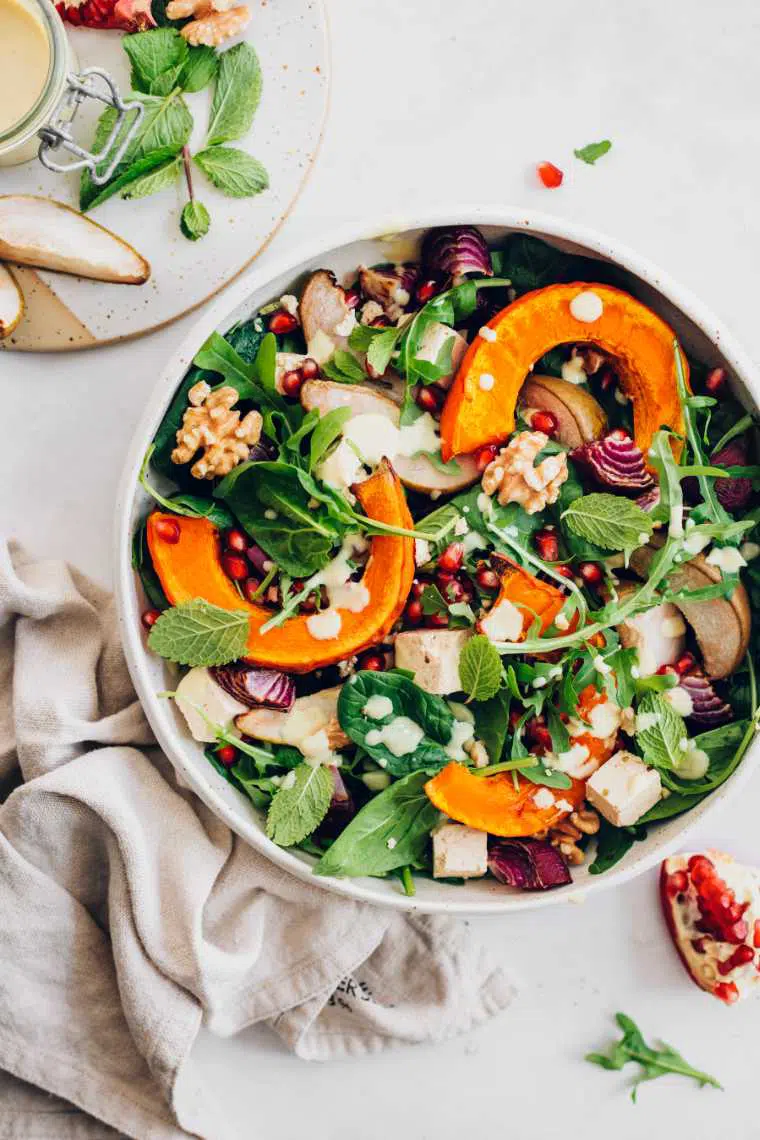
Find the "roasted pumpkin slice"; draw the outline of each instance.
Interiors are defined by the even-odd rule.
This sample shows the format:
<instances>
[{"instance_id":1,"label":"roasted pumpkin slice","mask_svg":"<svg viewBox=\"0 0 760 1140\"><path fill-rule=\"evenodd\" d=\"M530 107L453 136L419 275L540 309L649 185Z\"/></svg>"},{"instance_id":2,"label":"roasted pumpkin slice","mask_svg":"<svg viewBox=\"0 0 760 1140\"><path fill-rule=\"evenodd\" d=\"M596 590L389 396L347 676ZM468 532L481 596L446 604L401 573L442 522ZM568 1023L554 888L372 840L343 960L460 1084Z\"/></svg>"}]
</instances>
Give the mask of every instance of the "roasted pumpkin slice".
<instances>
[{"instance_id":1,"label":"roasted pumpkin slice","mask_svg":"<svg viewBox=\"0 0 760 1140\"><path fill-rule=\"evenodd\" d=\"M491 559L491 564L499 576L500 584L499 592L489 613L496 612L502 602L509 602L523 613L523 638L527 635L537 618L541 621L536 636L543 636L552 624L564 606L568 598L561 590L547 582L539 579L512 560L502 555L494 554ZM570 628L574 629L577 624L577 615L573 618Z\"/></svg>"},{"instance_id":2,"label":"roasted pumpkin slice","mask_svg":"<svg viewBox=\"0 0 760 1140\"><path fill-rule=\"evenodd\" d=\"M538 360L552 348L565 343L591 343L614 357L622 390L633 402L635 441L646 455L655 432L664 424L681 434L684 426L677 391L672 329L659 317L631 295L607 285L592 283L556 284L524 295L495 316L488 324L496 338L476 337L465 355L443 409L440 424L443 460L504 440L514 429L517 398L525 379Z\"/></svg>"},{"instance_id":3,"label":"roasted pumpkin slice","mask_svg":"<svg viewBox=\"0 0 760 1140\"><path fill-rule=\"evenodd\" d=\"M369 593L369 604L360 612L341 610L341 629L336 639L316 640L309 631L306 616L297 615L280 626L261 634L260 629L272 616L272 610L244 601L222 568L220 534L207 519L183 517L155 512L147 520L147 538L152 560L168 600L175 605L198 597L225 609L250 611L250 630L245 657L253 663L300 674L337 662L385 638L403 609L414 575L414 539L400 536L383 536L371 538L370 555L362 580ZM367 517L400 528L413 527L402 486L386 461L367 480L353 488ZM169 518L179 526L180 540L170 543L162 540L157 523Z\"/></svg>"},{"instance_id":4,"label":"roasted pumpkin slice","mask_svg":"<svg viewBox=\"0 0 760 1140\"><path fill-rule=\"evenodd\" d=\"M493 835L505 837L524 837L534 835L554 826L583 803L585 790L584 781L573 780L570 788L556 790L554 804L542 808L534 801L540 787L510 771L487 776L475 775L460 763L452 762L425 784L425 792L433 804L453 820Z\"/></svg>"}]
</instances>

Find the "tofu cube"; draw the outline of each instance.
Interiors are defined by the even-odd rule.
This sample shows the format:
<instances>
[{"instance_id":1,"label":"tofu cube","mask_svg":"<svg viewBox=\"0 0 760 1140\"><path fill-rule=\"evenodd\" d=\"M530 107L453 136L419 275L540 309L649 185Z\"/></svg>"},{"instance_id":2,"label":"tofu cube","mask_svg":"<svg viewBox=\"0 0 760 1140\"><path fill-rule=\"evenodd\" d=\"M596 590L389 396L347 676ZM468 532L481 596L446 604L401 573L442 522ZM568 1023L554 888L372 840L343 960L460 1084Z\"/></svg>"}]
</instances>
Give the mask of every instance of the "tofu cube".
<instances>
[{"instance_id":1,"label":"tofu cube","mask_svg":"<svg viewBox=\"0 0 760 1140\"><path fill-rule=\"evenodd\" d=\"M662 791L660 775L656 770L648 767L640 758L629 752L621 749L592 774L586 785L586 799L608 822L619 827L633 825L660 800Z\"/></svg>"},{"instance_id":2,"label":"tofu cube","mask_svg":"<svg viewBox=\"0 0 760 1140\"><path fill-rule=\"evenodd\" d=\"M462 690L459 674L459 659L462 648L471 636L471 630L421 630L403 632L397 635L394 645L396 667L414 672L414 682L430 694L445 695Z\"/></svg>"},{"instance_id":3,"label":"tofu cube","mask_svg":"<svg viewBox=\"0 0 760 1140\"><path fill-rule=\"evenodd\" d=\"M438 827L433 833L433 873L435 878L471 878L485 876L487 869L487 833L458 823L448 822Z\"/></svg>"}]
</instances>

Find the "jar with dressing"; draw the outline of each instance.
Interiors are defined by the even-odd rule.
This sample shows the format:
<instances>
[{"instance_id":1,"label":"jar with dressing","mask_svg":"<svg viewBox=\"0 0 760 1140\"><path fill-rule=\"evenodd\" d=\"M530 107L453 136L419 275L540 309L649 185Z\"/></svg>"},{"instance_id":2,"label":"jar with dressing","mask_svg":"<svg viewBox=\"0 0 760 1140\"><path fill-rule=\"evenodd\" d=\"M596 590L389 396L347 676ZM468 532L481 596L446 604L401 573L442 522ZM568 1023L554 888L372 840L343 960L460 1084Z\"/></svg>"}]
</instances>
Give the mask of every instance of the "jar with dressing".
<instances>
[{"instance_id":1,"label":"jar with dressing","mask_svg":"<svg viewBox=\"0 0 760 1140\"><path fill-rule=\"evenodd\" d=\"M47 169L59 172L89 168L97 185L107 181L125 150L143 114L142 103L123 102L111 77L100 68L88 68L78 75L75 57L61 19L50 0L0 0L0 167L20 164L38 156ZM92 154L74 141L70 127L82 102L89 97L117 110L114 130L99 154ZM73 155L73 161L62 164L52 157L59 149Z\"/></svg>"}]
</instances>

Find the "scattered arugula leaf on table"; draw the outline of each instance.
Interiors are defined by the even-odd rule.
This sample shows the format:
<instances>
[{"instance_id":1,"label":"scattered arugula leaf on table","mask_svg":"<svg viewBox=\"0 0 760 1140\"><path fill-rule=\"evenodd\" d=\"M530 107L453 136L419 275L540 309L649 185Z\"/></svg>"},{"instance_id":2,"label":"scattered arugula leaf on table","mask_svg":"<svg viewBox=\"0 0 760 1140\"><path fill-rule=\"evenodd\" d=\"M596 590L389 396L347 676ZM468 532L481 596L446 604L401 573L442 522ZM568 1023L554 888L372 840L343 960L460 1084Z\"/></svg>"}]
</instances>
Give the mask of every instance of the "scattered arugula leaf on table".
<instances>
[{"instance_id":1,"label":"scattered arugula leaf on table","mask_svg":"<svg viewBox=\"0 0 760 1140\"><path fill-rule=\"evenodd\" d=\"M671 1074L679 1075L695 1080L700 1087L711 1086L718 1089L723 1088L716 1078L691 1066L673 1047L662 1042L662 1048L658 1049L647 1045L641 1032L631 1018L620 1012L616 1014L616 1022L623 1032L622 1038L611 1047L608 1054L590 1053L586 1055L586 1060L608 1070L619 1071L629 1062L637 1062L643 1070L631 1089L631 1099L635 1102L639 1085L647 1081Z\"/></svg>"},{"instance_id":2,"label":"scattered arugula leaf on table","mask_svg":"<svg viewBox=\"0 0 760 1140\"><path fill-rule=\"evenodd\" d=\"M583 162L589 165L594 165L598 159L602 157L609 152L612 146L611 140L604 140L591 143L574 150L574 156Z\"/></svg>"},{"instance_id":3,"label":"scattered arugula leaf on table","mask_svg":"<svg viewBox=\"0 0 760 1140\"><path fill-rule=\"evenodd\" d=\"M240 658L244 653L249 631L249 614L246 610L230 611L214 605L202 599L193 599L164 611L151 629L148 640L149 647L160 656L180 664L191 666L223 665Z\"/></svg>"}]
</instances>

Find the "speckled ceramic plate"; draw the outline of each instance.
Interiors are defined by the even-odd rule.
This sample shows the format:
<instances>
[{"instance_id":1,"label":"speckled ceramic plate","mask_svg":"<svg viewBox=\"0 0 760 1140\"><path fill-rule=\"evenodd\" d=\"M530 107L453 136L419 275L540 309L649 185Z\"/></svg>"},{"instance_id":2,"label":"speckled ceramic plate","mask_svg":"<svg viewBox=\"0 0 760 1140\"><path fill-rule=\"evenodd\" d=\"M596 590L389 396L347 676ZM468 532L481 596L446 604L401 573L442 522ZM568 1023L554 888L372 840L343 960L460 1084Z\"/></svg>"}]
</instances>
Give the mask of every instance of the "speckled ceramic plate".
<instances>
[{"instance_id":1,"label":"speckled ceramic plate","mask_svg":"<svg viewBox=\"0 0 760 1140\"><path fill-rule=\"evenodd\" d=\"M284 221L309 173L321 136L328 100L328 46L323 0L248 0L254 16L244 38L256 48L263 70L263 96L250 135L235 143L256 156L269 171L270 189L253 199L226 198L197 172L196 195L209 207L213 225L205 239L191 243L180 234L177 221L184 202L180 187L129 203L115 196L91 212L94 220L110 228L139 250L152 264L152 277L142 288L111 285L53 273L18 270L18 279L27 300L27 314L4 347L20 350L48 350L82 348L138 336L177 319L213 296L251 263ZM36 161L0 171L0 192L41 194L77 206L78 176L50 174ZM129 72L119 33L70 28L69 33L81 66L102 65L116 78L123 92L129 89ZM196 123L191 149L201 147L210 100L208 91L187 97ZM86 124L81 137L89 141L92 129Z\"/></svg>"},{"instance_id":2,"label":"speckled ceramic plate","mask_svg":"<svg viewBox=\"0 0 760 1140\"><path fill-rule=\"evenodd\" d=\"M301 851L280 848L265 836L264 817L212 767L173 703L157 696L176 682L175 668L147 650L139 618L146 604L129 559L135 521L145 515L149 500L136 481L141 461L172 396L195 353L214 329L223 332L293 286L304 273L324 266L342 278L354 272L357 265L414 258L421 235L430 226L469 222L481 227L492 245L511 232L531 233L567 250L617 264L626 274L629 289L673 326L688 352L713 365L725 365L734 379L735 396L748 408L757 408L760 397L760 369L726 329L691 294L643 257L590 229L543 215L497 207L461 205L412 219L388 218L325 238L269 265L266 274L255 271L200 316L185 341L168 364L156 386L130 448L116 509L116 582L122 641L133 681L159 743L180 774L209 807L237 833L281 867L328 890L365 901L410 910L451 913L502 913L578 900L579 893L614 886L644 871L683 845L687 833L745 783L760 756L760 743L757 739L731 778L689 812L650 828L645 841L637 842L617 865L604 875L590 875L588 863L573 870L573 884L546 892L510 890L489 877L458 885L417 877L415 898L406 898L395 878L332 878L312 876L313 858Z\"/></svg>"}]
</instances>

